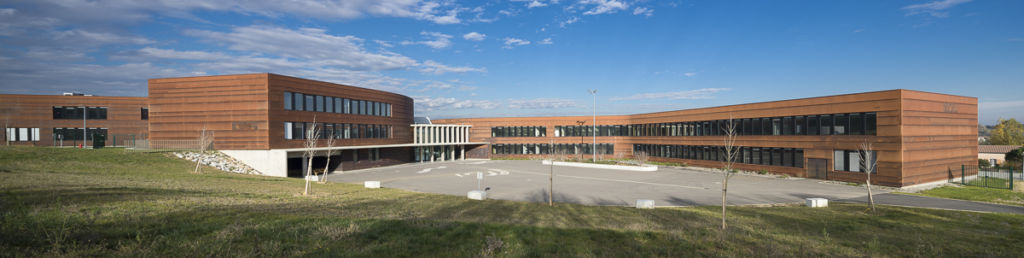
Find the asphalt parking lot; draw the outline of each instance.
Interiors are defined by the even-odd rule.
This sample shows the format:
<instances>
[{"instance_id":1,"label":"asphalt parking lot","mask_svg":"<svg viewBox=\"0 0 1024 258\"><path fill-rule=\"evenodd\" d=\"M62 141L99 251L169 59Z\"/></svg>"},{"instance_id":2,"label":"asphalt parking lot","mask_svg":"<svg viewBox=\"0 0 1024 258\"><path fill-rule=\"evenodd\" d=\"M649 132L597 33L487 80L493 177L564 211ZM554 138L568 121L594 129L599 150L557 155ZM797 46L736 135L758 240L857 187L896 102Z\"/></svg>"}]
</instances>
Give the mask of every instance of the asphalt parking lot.
<instances>
[{"instance_id":1,"label":"asphalt parking lot","mask_svg":"<svg viewBox=\"0 0 1024 258\"><path fill-rule=\"evenodd\" d=\"M468 191L477 189L477 171L484 174L482 187L490 187L487 198L494 199L539 202L547 202L550 165L543 165L537 160L466 160L429 163L416 163L330 174L327 179L336 182L361 183L368 180L381 181L383 187L423 192L465 196ZM693 169L661 167L657 172L643 172L554 166L554 201L559 202L592 205L633 205L637 199L649 199L655 201L656 206L675 206L718 205L721 199L721 173ZM866 195L865 188L824 182L819 180L752 175L736 175L730 180L728 204L733 205L746 205L802 202L807 197L820 197L832 200L858 198ZM886 191L876 189L875 194Z\"/></svg>"}]
</instances>

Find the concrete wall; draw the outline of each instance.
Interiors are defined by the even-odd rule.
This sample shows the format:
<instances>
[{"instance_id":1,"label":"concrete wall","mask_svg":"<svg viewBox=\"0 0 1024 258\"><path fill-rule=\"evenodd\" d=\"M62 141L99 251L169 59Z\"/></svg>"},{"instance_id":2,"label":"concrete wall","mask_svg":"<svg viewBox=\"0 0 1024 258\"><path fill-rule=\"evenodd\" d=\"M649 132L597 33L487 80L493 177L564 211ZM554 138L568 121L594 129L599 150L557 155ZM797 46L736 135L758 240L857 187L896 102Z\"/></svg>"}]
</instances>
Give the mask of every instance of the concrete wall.
<instances>
[{"instance_id":1,"label":"concrete wall","mask_svg":"<svg viewBox=\"0 0 1024 258\"><path fill-rule=\"evenodd\" d=\"M280 150L221 150L220 152L232 157L248 165L262 174L268 176L287 177L287 152Z\"/></svg>"}]
</instances>

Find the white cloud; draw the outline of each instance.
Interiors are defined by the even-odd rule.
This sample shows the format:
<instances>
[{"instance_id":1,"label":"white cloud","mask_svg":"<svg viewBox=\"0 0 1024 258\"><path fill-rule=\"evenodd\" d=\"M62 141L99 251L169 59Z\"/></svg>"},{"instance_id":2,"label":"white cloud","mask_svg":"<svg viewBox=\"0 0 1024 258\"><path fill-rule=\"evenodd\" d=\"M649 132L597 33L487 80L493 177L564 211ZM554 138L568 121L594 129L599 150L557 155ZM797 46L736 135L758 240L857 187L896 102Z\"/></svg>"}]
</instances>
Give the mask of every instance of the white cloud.
<instances>
[{"instance_id":1,"label":"white cloud","mask_svg":"<svg viewBox=\"0 0 1024 258\"><path fill-rule=\"evenodd\" d=\"M393 47L393 43L392 45L389 41L381 40L375 40L373 41L382 47L389 48Z\"/></svg>"},{"instance_id":2,"label":"white cloud","mask_svg":"<svg viewBox=\"0 0 1024 258\"><path fill-rule=\"evenodd\" d=\"M596 15L609 13L613 13L617 12L621 10L626 10L629 6L627 3L616 0L581 0L578 4L585 5L593 5L593 8L584 12L583 15Z\"/></svg>"},{"instance_id":3,"label":"white cloud","mask_svg":"<svg viewBox=\"0 0 1024 258\"><path fill-rule=\"evenodd\" d=\"M649 17L653 15L653 11L655 10L649 8L643 7L638 7L634 9L633 14L634 15L643 15Z\"/></svg>"},{"instance_id":4,"label":"white cloud","mask_svg":"<svg viewBox=\"0 0 1024 258\"><path fill-rule=\"evenodd\" d=\"M941 18L948 17L949 13L946 10L963 3L971 2L973 0L939 0L941 1L936 1L922 4L918 4L906 6L901 9L907 11L907 16L915 15L920 14L928 14L932 16Z\"/></svg>"},{"instance_id":5,"label":"white cloud","mask_svg":"<svg viewBox=\"0 0 1024 258\"><path fill-rule=\"evenodd\" d=\"M507 37L505 38L504 39L504 48L508 48L510 49L516 46L528 45L532 42L526 40L515 38L511 38Z\"/></svg>"},{"instance_id":6,"label":"white cloud","mask_svg":"<svg viewBox=\"0 0 1024 258\"><path fill-rule=\"evenodd\" d=\"M427 32L426 31L419 33L422 35L431 39L427 40L419 41L405 41L401 42L402 45L406 45L419 44L427 46L436 49L446 48L451 46L452 44L451 40L452 36L438 32Z\"/></svg>"},{"instance_id":7,"label":"white cloud","mask_svg":"<svg viewBox=\"0 0 1024 258\"><path fill-rule=\"evenodd\" d=\"M559 26L563 28L564 28L568 25L575 23L579 21L579 18L577 17L572 17L564 21L560 22Z\"/></svg>"},{"instance_id":8,"label":"white cloud","mask_svg":"<svg viewBox=\"0 0 1024 258\"><path fill-rule=\"evenodd\" d=\"M670 92L636 94L628 97L620 97L610 99L612 100L637 100L660 99L667 99L676 100L685 99L689 100L696 99L708 99L713 98L714 94L722 91L729 90L726 88L702 88L704 89Z\"/></svg>"},{"instance_id":9,"label":"white cloud","mask_svg":"<svg viewBox=\"0 0 1024 258\"><path fill-rule=\"evenodd\" d=\"M233 58L230 56L225 54L200 51L180 51L169 49L161 49L157 48L147 47L137 51L140 56L164 59L202 60L223 60Z\"/></svg>"},{"instance_id":10,"label":"white cloud","mask_svg":"<svg viewBox=\"0 0 1024 258\"><path fill-rule=\"evenodd\" d=\"M495 102L486 100L460 100L453 98L443 98L425 97L422 96L418 97L414 97L414 103L417 111L426 111L447 110L470 109L493 109L499 106L499 104Z\"/></svg>"},{"instance_id":11,"label":"white cloud","mask_svg":"<svg viewBox=\"0 0 1024 258\"><path fill-rule=\"evenodd\" d=\"M462 67L454 67L445 65L431 60L427 60L422 63L419 67L419 71L424 73L435 74L454 73L477 72L487 72L486 68Z\"/></svg>"},{"instance_id":12,"label":"white cloud","mask_svg":"<svg viewBox=\"0 0 1024 258\"><path fill-rule=\"evenodd\" d=\"M692 77L698 75L698 73L696 72L688 72L684 73L684 76L688 77Z\"/></svg>"},{"instance_id":13,"label":"white cloud","mask_svg":"<svg viewBox=\"0 0 1024 258\"><path fill-rule=\"evenodd\" d=\"M577 107L580 105L575 101L566 99L552 98L537 98L539 99L517 100L510 100L508 104L508 108L519 109L552 109L573 107Z\"/></svg>"},{"instance_id":14,"label":"white cloud","mask_svg":"<svg viewBox=\"0 0 1024 258\"><path fill-rule=\"evenodd\" d=\"M388 52L381 52L375 53L365 50L362 46L363 39L352 36L339 36L328 34L323 29L311 28L302 28L294 30L284 28L264 26L235 27L231 32L221 32L194 30L186 31L186 34L203 38L215 43L228 44L229 49L239 51L247 51L265 55L273 55L288 58L296 58L309 60L313 65L332 66L339 66L359 70L386 70L403 69L416 65L416 61L408 57L399 54Z\"/></svg>"},{"instance_id":15,"label":"white cloud","mask_svg":"<svg viewBox=\"0 0 1024 258\"><path fill-rule=\"evenodd\" d=\"M485 39L486 38L486 34L484 34L476 32L469 32L471 33L464 34L463 37L464 39L474 41L481 41Z\"/></svg>"},{"instance_id":16,"label":"white cloud","mask_svg":"<svg viewBox=\"0 0 1024 258\"><path fill-rule=\"evenodd\" d=\"M549 45L553 44L553 40L550 38L546 38L536 44L543 45Z\"/></svg>"},{"instance_id":17,"label":"white cloud","mask_svg":"<svg viewBox=\"0 0 1024 258\"><path fill-rule=\"evenodd\" d=\"M548 5L546 4L535 0L529 3L528 2L527 8L543 7Z\"/></svg>"}]
</instances>

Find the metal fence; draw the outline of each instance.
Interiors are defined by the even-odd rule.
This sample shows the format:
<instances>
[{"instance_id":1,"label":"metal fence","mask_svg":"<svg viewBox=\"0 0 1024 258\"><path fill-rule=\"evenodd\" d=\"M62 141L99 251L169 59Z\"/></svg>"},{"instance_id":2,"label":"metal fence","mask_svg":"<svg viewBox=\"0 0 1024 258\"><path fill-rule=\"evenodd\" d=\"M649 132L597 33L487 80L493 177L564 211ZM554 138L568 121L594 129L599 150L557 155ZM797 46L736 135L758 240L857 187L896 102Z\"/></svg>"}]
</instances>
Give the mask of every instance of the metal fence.
<instances>
[{"instance_id":1,"label":"metal fence","mask_svg":"<svg viewBox=\"0 0 1024 258\"><path fill-rule=\"evenodd\" d=\"M129 142L131 144L126 146L126 150L130 151L141 152L168 151L195 151L202 150L203 141L197 139L193 140L136 140ZM212 142L208 141L206 150L212 150Z\"/></svg>"},{"instance_id":2,"label":"metal fence","mask_svg":"<svg viewBox=\"0 0 1024 258\"><path fill-rule=\"evenodd\" d=\"M949 182L957 184L991 188L1004 189L1008 189L1012 190L1014 182L1019 182L1024 181L1024 173L1013 169L989 168L985 168L974 165L962 165L958 176L954 173L951 174Z\"/></svg>"}]
</instances>

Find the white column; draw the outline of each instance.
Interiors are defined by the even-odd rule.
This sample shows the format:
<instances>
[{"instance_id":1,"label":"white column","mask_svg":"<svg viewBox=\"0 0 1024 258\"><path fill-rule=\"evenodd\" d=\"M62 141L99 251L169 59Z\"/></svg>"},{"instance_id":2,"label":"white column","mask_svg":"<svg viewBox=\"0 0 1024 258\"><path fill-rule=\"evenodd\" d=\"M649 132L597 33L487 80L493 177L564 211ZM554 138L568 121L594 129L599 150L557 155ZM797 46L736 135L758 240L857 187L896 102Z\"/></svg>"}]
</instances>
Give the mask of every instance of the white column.
<instances>
[{"instance_id":1,"label":"white column","mask_svg":"<svg viewBox=\"0 0 1024 258\"><path fill-rule=\"evenodd\" d=\"M460 145L461 155L461 159L464 160L466 159L465 154L465 145Z\"/></svg>"}]
</instances>

